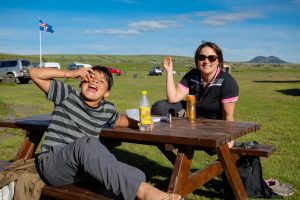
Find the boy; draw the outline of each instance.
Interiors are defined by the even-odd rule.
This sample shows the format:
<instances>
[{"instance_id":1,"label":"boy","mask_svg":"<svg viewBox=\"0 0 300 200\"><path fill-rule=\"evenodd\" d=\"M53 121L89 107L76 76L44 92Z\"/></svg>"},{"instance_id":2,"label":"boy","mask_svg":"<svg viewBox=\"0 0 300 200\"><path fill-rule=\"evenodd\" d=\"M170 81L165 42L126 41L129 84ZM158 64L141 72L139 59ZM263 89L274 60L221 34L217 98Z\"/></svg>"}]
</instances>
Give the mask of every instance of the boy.
<instances>
[{"instance_id":1,"label":"boy","mask_svg":"<svg viewBox=\"0 0 300 200\"><path fill-rule=\"evenodd\" d=\"M113 104L103 99L108 97L113 83L112 76L105 67L96 66L92 68L81 68L71 71L47 68L32 68L29 72L32 81L46 94L48 99L54 102L54 108L41 153L37 159L37 169L42 179L49 185L57 186L71 184L80 182L89 177L95 179L118 196L122 195L124 199L132 200L136 198L148 200L173 199L180 199L179 195L172 196L155 188L145 182L145 176L143 172L136 168L118 161L99 140L98 134L102 129L102 127L111 127L115 126L126 127L137 127L137 122L130 119L117 113ZM81 78L80 87L81 91L61 82L54 80L54 78Z\"/></svg>"}]
</instances>

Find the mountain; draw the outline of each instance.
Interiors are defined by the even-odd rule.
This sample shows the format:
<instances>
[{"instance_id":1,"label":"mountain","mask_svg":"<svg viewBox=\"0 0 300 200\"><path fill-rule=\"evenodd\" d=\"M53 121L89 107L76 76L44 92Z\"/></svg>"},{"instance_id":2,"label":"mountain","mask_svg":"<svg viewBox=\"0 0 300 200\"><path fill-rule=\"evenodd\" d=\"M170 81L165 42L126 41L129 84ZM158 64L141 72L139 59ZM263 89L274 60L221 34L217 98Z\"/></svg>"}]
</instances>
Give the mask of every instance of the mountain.
<instances>
[{"instance_id":1,"label":"mountain","mask_svg":"<svg viewBox=\"0 0 300 200\"><path fill-rule=\"evenodd\" d=\"M248 63L263 63L278 64L284 64L289 63L275 56L263 57L265 56L258 56L247 62Z\"/></svg>"}]
</instances>

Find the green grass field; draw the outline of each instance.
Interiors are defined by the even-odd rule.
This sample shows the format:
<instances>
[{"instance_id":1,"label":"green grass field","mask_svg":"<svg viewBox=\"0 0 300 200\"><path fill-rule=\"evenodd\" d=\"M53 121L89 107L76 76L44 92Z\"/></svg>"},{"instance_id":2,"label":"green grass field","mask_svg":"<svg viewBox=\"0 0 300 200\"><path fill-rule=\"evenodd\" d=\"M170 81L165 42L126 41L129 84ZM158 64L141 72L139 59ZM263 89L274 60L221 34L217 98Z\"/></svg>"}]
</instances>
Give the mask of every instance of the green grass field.
<instances>
[{"instance_id":1,"label":"green grass field","mask_svg":"<svg viewBox=\"0 0 300 200\"><path fill-rule=\"evenodd\" d=\"M300 199L299 188L300 190L300 144L300 67L291 67L287 66L283 67L271 67L259 66L255 67L247 66L245 67L241 66L232 69L232 74L238 82L240 89L239 99L235 113L235 121L253 121L261 123L262 127L260 131L250 134L240 139L240 141L248 141L255 140L261 143L269 144L273 144L277 146L277 152L268 158L262 158L263 170L265 179L272 177L278 179L279 181L291 184L295 190L295 194L288 199ZM139 102L141 90L148 90L149 98L151 104L158 100L165 98L165 76L155 77L147 76L147 71L133 71L134 69L128 67L127 75L115 77L115 83L112 89L109 99L116 104L118 111L123 112L129 108L137 108ZM53 105L45 99L45 95L33 84L2 84L0 86L0 119L10 119L51 112ZM165 190L168 183L168 179L171 173L171 164L162 156L156 156L161 153L156 148L143 145L124 144L120 147L116 148L113 151L119 159L136 166L140 168L145 172L149 182L161 189ZM0 128L0 160L9 160L13 158L23 137L21 130ZM207 185L198 189L194 194L189 196L193 199L231 199L233 198L228 191L220 192L222 185L220 179L216 179L212 185ZM211 157L201 152L197 152L193 164L193 169L199 169L216 157ZM79 82L75 80L65 80L70 84L77 86ZM176 83L182 78L182 74L175 77ZM183 72L189 70L186 68L177 70ZM132 77L135 73L139 74L138 78Z\"/></svg>"}]
</instances>

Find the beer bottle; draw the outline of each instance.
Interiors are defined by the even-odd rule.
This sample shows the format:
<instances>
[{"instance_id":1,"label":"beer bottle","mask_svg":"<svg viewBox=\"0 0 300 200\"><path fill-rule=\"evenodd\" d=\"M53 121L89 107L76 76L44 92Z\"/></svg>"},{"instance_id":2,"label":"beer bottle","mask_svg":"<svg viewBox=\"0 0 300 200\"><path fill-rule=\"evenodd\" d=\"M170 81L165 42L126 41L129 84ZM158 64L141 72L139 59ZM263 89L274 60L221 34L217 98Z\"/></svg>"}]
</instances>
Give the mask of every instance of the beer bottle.
<instances>
[{"instance_id":1,"label":"beer bottle","mask_svg":"<svg viewBox=\"0 0 300 200\"><path fill-rule=\"evenodd\" d=\"M140 101L139 111L140 115L140 130L143 131L148 131L150 130L151 122L151 115L150 104L147 97L147 91L143 90L142 93L142 97Z\"/></svg>"}]
</instances>

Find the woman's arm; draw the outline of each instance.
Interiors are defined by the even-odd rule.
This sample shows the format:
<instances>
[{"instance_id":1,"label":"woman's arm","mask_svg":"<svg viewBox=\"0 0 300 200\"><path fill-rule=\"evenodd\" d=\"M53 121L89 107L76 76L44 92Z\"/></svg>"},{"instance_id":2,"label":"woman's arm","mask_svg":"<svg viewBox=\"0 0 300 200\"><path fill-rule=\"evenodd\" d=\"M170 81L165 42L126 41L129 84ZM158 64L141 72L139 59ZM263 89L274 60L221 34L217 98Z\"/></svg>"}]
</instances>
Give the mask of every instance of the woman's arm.
<instances>
[{"instance_id":1,"label":"woman's arm","mask_svg":"<svg viewBox=\"0 0 300 200\"><path fill-rule=\"evenodd\" d=\"M223 113L223 119L229 121L234 121L234 115L233 117L234 111L234 110L236 102L230 102L226 103L223 103L222 109ZM229 148L232 148L234 144L234 140L233 140L229 142L228 143Z\"/></svg>"},{"instance_id":2,"label":"woman's arm","mask_svg":"<svg viewBox=\"0 0 300 200\"><path fill-rule=\"evenodd\" d=\"M234 121L234 111L236 102L229 102L227 103L223 103L222 109L223 115L223 119L229 121Z\"/></svg>"},{"instance_id":3,"label":"woman's arm","mask_svg":"<svg viewBox=\"0 0 300 200\"><path fill-rule=\"evenodd\" d=\"M176 88L175 86L173 76L172 71L173 73L173 65L172 58L170 57L166 57L164 60L164 66L166 73L166 88L167 98L169 103L176 103L182 100L188 93L188 92L177 86Z\"/></svg>"}]
</instances>

